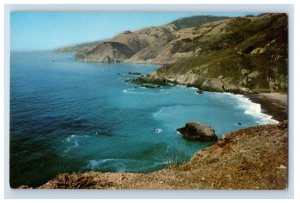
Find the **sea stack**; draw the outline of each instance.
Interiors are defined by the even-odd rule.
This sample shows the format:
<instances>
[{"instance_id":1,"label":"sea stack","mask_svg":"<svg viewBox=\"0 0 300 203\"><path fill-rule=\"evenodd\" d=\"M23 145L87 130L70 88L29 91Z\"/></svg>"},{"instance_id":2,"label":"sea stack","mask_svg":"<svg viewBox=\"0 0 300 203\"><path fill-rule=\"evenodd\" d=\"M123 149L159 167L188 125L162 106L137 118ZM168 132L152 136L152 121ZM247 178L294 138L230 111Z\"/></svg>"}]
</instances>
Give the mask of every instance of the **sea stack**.
<instances>
[{"instance_id":1,"label":"sea stack","mask_svg":"<svg viewBox=\"0 0 300 203\"><path fill-rule=\"evenodd\" d=\"M197 122L189 122L187 123L186 123L185 127L179 128L176 130L179 132L183 135L183 137L190 140L207 141L212 141L217 140L217 137L214 130L210 127L208 125Z\"/></svg>"}]
</instances>

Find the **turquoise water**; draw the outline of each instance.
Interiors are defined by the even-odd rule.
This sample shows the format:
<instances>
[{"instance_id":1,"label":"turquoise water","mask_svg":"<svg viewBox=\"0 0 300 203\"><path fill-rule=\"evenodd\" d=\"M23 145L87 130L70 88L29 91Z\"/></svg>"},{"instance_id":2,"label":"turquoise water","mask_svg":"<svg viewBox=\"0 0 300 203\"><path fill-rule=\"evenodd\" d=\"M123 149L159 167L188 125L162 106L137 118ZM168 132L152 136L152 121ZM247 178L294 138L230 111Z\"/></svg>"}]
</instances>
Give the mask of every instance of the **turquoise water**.
<instances>
[{"instance_id":1,"label":"turquoise water","mask_svg":"<svg viewBox=\"0 0 300 203\"><path fill-rule=\"evenodd\" d=\"M187 121L198 121L208 124L215 129L219 137L228 132L253 125L276 122L269 116L260 113L260 105L253 103L246 98L240 95L204 92L200 95L195 88L188 88L181 86L171 86L154 89L143 88L123 81L134 76L127 72L137 72L150 73L160 66L139 64L118 64L88 63L75 61L72 53L34 52L30 53L11 53L10 88L10 183L13 188L23 184L37 186L56 176L59 172L87 171L136 172L147 172L160 169L171 163L180 163L190 159L195 152L206 147L212 143L187 141L176 132L176 128L184 126Z\"/></svg>"}]
</instances>

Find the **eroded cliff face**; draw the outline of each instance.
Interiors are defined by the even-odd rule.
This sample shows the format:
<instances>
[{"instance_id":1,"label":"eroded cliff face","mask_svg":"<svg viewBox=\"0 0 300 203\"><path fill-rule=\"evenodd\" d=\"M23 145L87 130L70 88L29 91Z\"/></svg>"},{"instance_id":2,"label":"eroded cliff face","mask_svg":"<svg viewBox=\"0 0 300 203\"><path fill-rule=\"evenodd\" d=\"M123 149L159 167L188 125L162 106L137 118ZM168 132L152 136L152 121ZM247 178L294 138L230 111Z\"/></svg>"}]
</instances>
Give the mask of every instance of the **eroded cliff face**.
<instances>
[{"instance_id":1,"label":"eroded cliff face","mask_svg":"<svg viewBox=\"0 0 300 203\"><path fill-rule=\"evenodd\" d=\"M146 78L142 78L142 82L150 82L162 84L170 82L196 86L200 89L212 91L253 92L286 92L288 75L288 30L287 16L283 14L265 14L255 17L244 17L224 19L195 26L180 26L175 24L169 24L161 27L144 29L137 32L125 32L109 41L86 46L77 53L78 60L108 62L162 63L163 66ZM109 173L93 172L65 174L60 174L54 179L39 187L47 189L58 188L107 189L286 189L288 177L288 124L286 120L276 125L268 125L251 127L227 134L210 147L195 154L189 162L179 165L172 165L162 170L144 174L140 173Z\"/></svg>"},{"instance_id":2,"label":"eroded cliff face","mask_svg":"<svg viewBox=\"0 0 300 203\"><path fill-rule=\"evenodd\" d=\"M172 33L175 29L173 25L167 25L169 26L148 28L135 32L131 32L127 31L115 37L109 41L101 43L89 51L85 51L79 52L76 56L77 59L86 61L103 62L123 62L146 63L159 63L163 61L166 56L159 55L172 38L173 37ZM172 59L169 55L167 59ZM106 61L108 57L111 61ZM118 43L118 47L114 46Z\"/></svg>"},{"instance_id":3,"label":"eroded cliff face","mask_svg":"<svg viewBox=\"0 0 300 203\"><path fill-rule=\"evenodd\" d=\"M202 151L197 152L189 162L179 165L172 165L162 170L149 173L112 173L90 172L83 173L61 174L54 179L39 187L43 189L81 188L82 189L287 189L288 167L288 124L286 120L275 125L271 125L257 126L244 129L231 133L225 135L213 145ZM23 186L20 188L27 188Z\"/></svg>"},{"instance_id":4,"label":"eroded cliff face","mask_svg":"<svg viewBox=\"0 0 300 203\"><path fill-rule=\"evenodd\" d=\"M166 64L150 75L149 80L163 80L183 84L196 86L200 89L209 91L246 92L287 92L288 84L288 23L286 14L265 14L260 16L254 17L233 18L206 24L194 29L195 35L176 41L177 45L173 46L174 52L179 53L186 53L190 51L197 51L197 55L181 59L171 64Z\"/></svg>"},{"instance_id":5,"label":"eroded cliff face","mask_svg":"<svg viewBox=\"0 0 300 203\"><path fill-rule=\"evenodd\" d=\"M164 26L147 28L134 32L127 31L109 40L76 46L64 50L77 50L76 59L84 61L115 63L124 62L165 64L147 78L151 82L163 81L195 86L202 90L226 92L252 93L259 92L287 92L288 84L288 20L286 14L274 13L257 16L226 18L222 17L202 16L186 18L178 20Z\"/></svg>"},{"instance_id":6,"label":"eroded cliff face","mask_svg":"<svg viewBox=\"0 0 300 203\"><path fill-rule=\"evenodd\" d=\"M172 48L175 42L191 34L194 28L206 23L224 19L228 17L202 16L194 16L177 20L165 25L157 27L149 27L134 32L126 31L118 35L111 39L107 40L89 43L85 43L80 45L61 48L57 49L58 52L73 51L77 52L76 58L83 61L102 62L116 63L121 62L144 63L150 63L163 64L175 62L177 59L185 57L193 56L196 54L193 50L185 53L173 53Z\"/></svg>"}]
</instances>

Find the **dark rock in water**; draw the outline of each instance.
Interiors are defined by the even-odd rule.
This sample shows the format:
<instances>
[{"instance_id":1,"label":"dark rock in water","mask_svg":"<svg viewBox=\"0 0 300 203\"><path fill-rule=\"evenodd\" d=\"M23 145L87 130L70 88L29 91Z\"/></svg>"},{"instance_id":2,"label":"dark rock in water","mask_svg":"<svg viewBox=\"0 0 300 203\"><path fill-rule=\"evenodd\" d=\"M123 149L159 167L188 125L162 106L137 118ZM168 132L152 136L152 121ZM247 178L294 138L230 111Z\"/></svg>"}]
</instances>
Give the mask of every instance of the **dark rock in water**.
<instances>
[{"instance_id":1,"label":"dark rock in water","mask_svg":"<svg viewBox=\"0 0 300 203\"><path fill-rule=\"evenodd\" d=\"M142 73L140 72L128 72L129 75L142 75Z\"/></svg>"},{"instance_id":2,"label":"dark rock in water","mask_svg":"<svg viewBox=\"0 0 300 203\"><path fill-rule=\"evenodd\" d=\"M243 124L239 122L238 125L242 125Z\"/></svg>"},{"instance_id":3,"label":"dark rock in water","mask_svg":"<svg viewBox=\"0 0 300 203\"><path fill-rule=\"evenodd\" d=\"M143 87L150 88L159 88L159 87L168 85L168 81L164 80L152 80L147 77L146 77L142 75L141 77L130 79L125 80L126 82L135 83L133 84L138 84Z\"/></svg>"},{"instance_id":4,"label":"dark rock in water","mask_svg":"<svg viewBox=\"0 0 300 203\"><path fill-rule=\"evenodd\" d=\"M210 127L207 125L196 122L189 122L184 126L186 127L178 128L177 131L180 132L183 136L183 137L190 140L209 141L217 140L217 137L214 130Z\"/></svg>"},{"instance_id":5,"label":"dark rock in water","mask_svg":"<svg viewBox=\"0 0 300 203\"><path fill-rule=\"evenodd\" d=\"M151 88L157 88L162 87L160 85L149 83L145 83L141 85L142 87Z\"/></svg>"}]
</instances>

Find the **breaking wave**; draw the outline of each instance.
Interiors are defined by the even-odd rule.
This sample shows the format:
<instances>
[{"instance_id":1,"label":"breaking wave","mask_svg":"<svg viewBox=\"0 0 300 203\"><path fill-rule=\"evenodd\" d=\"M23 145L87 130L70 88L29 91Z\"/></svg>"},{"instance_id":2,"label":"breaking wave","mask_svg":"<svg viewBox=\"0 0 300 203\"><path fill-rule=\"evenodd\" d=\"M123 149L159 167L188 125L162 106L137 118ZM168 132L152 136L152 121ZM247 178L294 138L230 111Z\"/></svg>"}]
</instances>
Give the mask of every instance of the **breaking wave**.
<instances>
[{"instance_id":1,"label":"breaking wave","mask_svg":"<svg viewBox=\"0 0 300 203\"><path fill-rule=\"evenodd\" d=\"M262 113L261 105L257 103L252 102L250 99L242 95L237 95L230 93L221 93L232 97L234 97L238 102L237 101L237 106L244 109L244 113L250 115L254 116L257 120L257 123L260 124L277 124L278 122L277 120L273 119L272 120L272 116Z\"/></svg>"}]
</instances>

